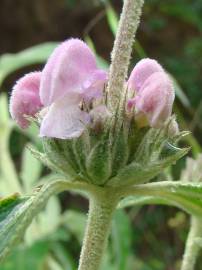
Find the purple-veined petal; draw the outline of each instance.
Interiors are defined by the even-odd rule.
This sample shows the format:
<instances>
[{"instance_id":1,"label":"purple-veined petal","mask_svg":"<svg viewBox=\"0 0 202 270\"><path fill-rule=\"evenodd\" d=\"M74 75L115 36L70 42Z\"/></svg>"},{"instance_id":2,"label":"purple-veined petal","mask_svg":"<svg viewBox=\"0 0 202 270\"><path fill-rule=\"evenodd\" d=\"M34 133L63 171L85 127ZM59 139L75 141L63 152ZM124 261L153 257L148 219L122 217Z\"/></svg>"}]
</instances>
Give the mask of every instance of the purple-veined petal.
<instances>
[{"instance_id":1,"label":"purple-veined petal","mask_svg":"<svg viewBox=\"0 0 202 270\"><path fill-rule=\"evenodd\" d=\"M68 95L63 98L57 101L51 105L47 113L43 119L41 123L40 132L40 137L50 137L64 139L69 139L79 137L82 133L86 127L90 120L90 116L85 112L81 111L78 106L78 100L74 97L73 101Z\"/></svg>"},{"instance_id":2,"label":"purple-veined petal","mask_svg":"<svg viewBox=\"0 0 202 270\"><path fill-rule=\"evenodd\" d=\"M53 52L44 68L42 72L42 77L40 90L40 94L41 100L45 106L49 106L50 105L64 96L68 93L75 92L80 92L83 83L96 69L96 61L95 57L89 47L82 41L78 39L69 39L57 47Z\"/></svg>"},{"instance_id":3,"label":"purple-veined petal","mask_svg":"<svg viewBox=\"0 0 202 270\"><path fill-rule=\"evenodd\" d=\"M136 64L131 73L128 82L128 88L134 91L139 92L140 89L146 80L155 72L162 72L164 71L161 65L155 60L147 58L141 60Z\"/></svg>"},{"instance_id":4,"label":"purple-veined petal","mask_svg":"<svg viewBox=\"0 0 202 270\"><path fill-rule=\"evenodd\" d=\"M172 83L168 75L164 72L155 72L147 79L140 90L138 95L135 98L135 105L137 114L143 113L147 118L149 122L151 127L160 127L172 113L172 108L174 100L174 91Z\"/></svg>"},{"instance_id":5,"label":"purple-veined petal","mask_svg":"<svg viewBox=\"0 0 202 270\"><path fill-rule=\"evenodd\" d=\"M34 72L27 74L23 77L17 81L13 89L10 101L10 112L12 117L17 123L21 128L27 128L29 125L29 121L25 118L26 114L28 116L33 116L42 108L42 104L40 100L39 93L40 82L41 76L41 72Z\"/></svg>"}]
</instances>

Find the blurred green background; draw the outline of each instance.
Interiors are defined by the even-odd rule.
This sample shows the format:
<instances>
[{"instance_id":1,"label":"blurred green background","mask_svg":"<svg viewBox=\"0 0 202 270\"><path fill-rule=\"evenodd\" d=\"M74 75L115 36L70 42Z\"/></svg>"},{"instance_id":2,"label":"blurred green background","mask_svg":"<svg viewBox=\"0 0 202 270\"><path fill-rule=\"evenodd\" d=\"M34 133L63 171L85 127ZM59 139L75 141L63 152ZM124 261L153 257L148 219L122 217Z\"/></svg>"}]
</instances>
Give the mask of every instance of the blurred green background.
<instances>
[{"instance_id":1,"label":"blurred green background","mask_svg":"<svg viewBox=\"0 0 202 270\"><path fill-rule=\"evenodd\" d=\"M9 118L8 112L8 97L15 81L28 71L41 69L47 58L58 42L71 37L79 37L85 40L91 46L98 56L98 64L107 68L110 60L110 55L117 26L117 17L120 13L122 5L122 0L107 1L101 0L37 0L33 1L21 0L1 0L0 17L1 32L0 53L0 164L0 198L16 191L24 194L30 192L39 180L47 181L55 176L35 160L26 148L27 144L31 144L40 149L41 145L37 135L36 128L32 127L27 131L20 131ZM196 157L201 152L202 140L202 0L164 0L147 0L144 7L142 19L134 46L131 64L131 68L139 60L144 57L156 58L176 80L176 101L174 109L181 128L190 130L192 134L182 143L193 146L189 156ZM183 252L185 241L189 227L189 216L174 208L155 206L145 206L143 207L131 207L126 210L119 210L115 216L110 237L110 244L105 256L102 270L178 270ZM33 223L24 239L24 243L16 249L0 268L2 270L47 270L76 269L85 222L85 216L88 206L88 202L79 196L68 193L63 193L57 198L53 198L43 212ZM180 174L185 165L185 157L160 177L170 177L176 180L180 178ZM198 261L197 270L202 269L200 262L202 255Z\"/></svg>"}]
</instances>

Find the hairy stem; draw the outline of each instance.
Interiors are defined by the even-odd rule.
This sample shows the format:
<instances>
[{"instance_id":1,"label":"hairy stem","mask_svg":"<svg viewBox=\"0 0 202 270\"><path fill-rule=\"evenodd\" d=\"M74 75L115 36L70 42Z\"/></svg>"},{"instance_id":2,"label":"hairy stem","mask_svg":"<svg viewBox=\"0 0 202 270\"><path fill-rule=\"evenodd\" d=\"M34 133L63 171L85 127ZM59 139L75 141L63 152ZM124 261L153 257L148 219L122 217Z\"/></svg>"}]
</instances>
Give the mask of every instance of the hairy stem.
<instances>
[{"instance_id":1,"label":"hairy stem","mask_svg":"<svg viewBox=\"0 0 202 270\"><path fill-rule=\"evenodd\" d=\"M127 76L128 68L132 50L132 47L136 31L138 27L140 19L141 12L144 0L125 0L118 28L117 34L115 40L114 45L111 56L111 64L109 74L109 79L108 90L107 88L109 98L108 100L110 109L114 112L117 106L120 99L121 93L124 87L125 80Z\"/></svg>"},{"instance_id":2,"label":"hairy stem","mask_svg":"<svg viewBox=\"0 0 202 270\"><path fill-rule=\"evenodd\" d=\"M182 265L181 270L194 270L194 269L199 252L201 247L199 242L201 242L202 236L202 219L194 216L192 216L191 221L191 225L187 240L185 250L183 257Z\"/></svg>"},{"instance_id":3,"label":"hairy stem","mask_svg":"<svg viewBox=\"0 0 202 270\"><path fill-rule=\"evenodd\" d=\"M112 220L112 216L117 204L117 199L113 195L108 192L103 191L100 195L99 193L93 195L90 199L90 204L87 225L84 239L80 259L79 266L78 270L98 270L100 266L102 257L104 251L106 246Z\"/></svg>"}]
</instances>

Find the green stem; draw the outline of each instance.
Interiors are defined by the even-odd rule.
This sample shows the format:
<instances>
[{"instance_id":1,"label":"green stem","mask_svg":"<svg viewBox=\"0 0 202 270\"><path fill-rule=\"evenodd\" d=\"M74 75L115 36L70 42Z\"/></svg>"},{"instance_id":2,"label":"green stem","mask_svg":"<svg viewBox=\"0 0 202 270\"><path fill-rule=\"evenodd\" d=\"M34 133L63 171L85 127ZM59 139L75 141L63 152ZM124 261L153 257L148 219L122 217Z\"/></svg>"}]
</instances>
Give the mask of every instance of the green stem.
<instances>
[{"instance_id":1,"label":"green stem","mask_svg":"<svg viewBox=\"0 0 202 270\"><path fill-rule=\"evenodd\" d=\"M103 190L102 192L95 193L91 196L90 200L90 204L87 225L85 234L81 253L80 258L79 266L78 270L98 270L100 266L102 257L106 246L111 224L113 212L114 212L117 204L117 197L107 191Z\"/></svg>"},{"instance_id":2,"label":"green stem","mask_svg":"<svg viewBox=\"0 0 202 270\"><path fill-rule=\"evenodd\" d=\"M109 74L109 81L107 90L109 94L109 98L108 103L113 112L115 111L118 104L121 96L121 92L123 91L125 82L127 75L130 60L134 38L139 24L143 4L144 0L125 0L124 3L122 12L113 48L111 56L111 62Z\"/></svg>"},{"instance_id":3,"label":"green stem","mask_svg":"<svg viewBox=\"0 0 202 270\"><path fill-rule=\"evenodd\" d=\"M184 254L182 264L181 270L194 270L194 269L196 262L200 249L201 248L199 243L197 242L201 241L202 235L202 219L194 216L192 216L191 221L191 227L188 236L187 240Z\"/></svg>"}]
</instances>

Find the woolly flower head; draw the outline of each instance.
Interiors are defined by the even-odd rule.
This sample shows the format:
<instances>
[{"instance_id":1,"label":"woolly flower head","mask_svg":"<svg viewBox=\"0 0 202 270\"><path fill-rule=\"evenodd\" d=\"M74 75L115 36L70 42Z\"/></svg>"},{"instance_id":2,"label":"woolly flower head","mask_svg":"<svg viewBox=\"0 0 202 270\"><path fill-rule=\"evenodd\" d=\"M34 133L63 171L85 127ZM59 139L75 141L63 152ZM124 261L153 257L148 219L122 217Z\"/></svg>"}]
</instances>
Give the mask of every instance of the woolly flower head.
<instances>
[{"instance_id":1,"label":"woolly flower head","mask_svg":"<svg viewBox=\"0 0 202 270\"><path fill-rule=\"evenodd\" d=\"M107 72L99 68L96 63L96 59L90 48L82 41L78 39L69 39L58 46L51 55L42 71L27 74L18 81L14 87L11 98L10 107L11 117L23 128L28 128L30 119L35 117L40 127L39 134L42 139L48 165L57 171L74 178L100 185L117 185L148 181L162 170L166 166L177 159L186 152L179 151L167 160L160 160L161 153L165 147L165 143L174 135L179 132L177 122L170 121L175 124L167 126L171 115L174 98L174 92L172 83L168 75L157 61L150 59L144 59L137 63L130 75L123 93L122 99L115 111L110 111L107 91L108 77ZM134 178L136 174L138 179Z\"/></svg>"}]
</instances>

